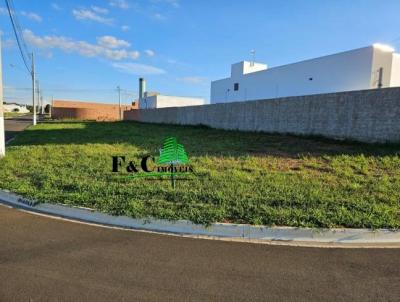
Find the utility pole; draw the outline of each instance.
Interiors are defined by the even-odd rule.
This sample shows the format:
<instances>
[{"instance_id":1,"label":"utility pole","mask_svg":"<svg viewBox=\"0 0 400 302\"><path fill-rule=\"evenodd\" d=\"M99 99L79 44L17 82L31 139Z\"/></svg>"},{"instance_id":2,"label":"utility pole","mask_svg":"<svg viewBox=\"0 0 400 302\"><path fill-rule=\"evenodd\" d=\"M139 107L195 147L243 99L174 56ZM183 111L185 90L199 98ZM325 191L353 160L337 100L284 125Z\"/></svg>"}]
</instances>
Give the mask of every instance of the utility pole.
<instances>
[{"instance_id":1,"label":"utility pole","mask_svg":"<svg viewBox=\"0 0 400 302\"><path fill-rule=\"evenodd\" d=\"M32 95L33 113L33 125L35 125L37 124L36 115L36 110L35 93L35 71L34 56L33 51L31 55L32 59L32 69L31 73L32 81Z\"/></svg>"},{"instance_id":2,"label":"utility pole","mask_svg":"<svg viewBox=\"0 0 400 302\"><path fill-rule=\"evenodd\" d=\"M43 93L40 94L41 109L41 114L43 117L44 113L44 108L43 97Z\"/></svg>"},{"instance_id":3,"label":"utility pole","mask_svg":"<svg viewBox=\"0 0 400 302\"><path fill-rule=\"evenodd\" d=\"M3 103L3 91L2 72L2 55L1 38L1 34L0 37L0 158L5 156L5 133L4 122Z\"/></svg>"},{"instance_id":4,"label":"utility pole","mask_svg":"<svg viewBox=\"0 0 400 302\"><path fill-rule=\"evenodd\" d=\"M122 120L122 116L121 103L121 90L120 86L117 86L118 93L119 97L119 119Z\"/></svg>"}]
</instances>

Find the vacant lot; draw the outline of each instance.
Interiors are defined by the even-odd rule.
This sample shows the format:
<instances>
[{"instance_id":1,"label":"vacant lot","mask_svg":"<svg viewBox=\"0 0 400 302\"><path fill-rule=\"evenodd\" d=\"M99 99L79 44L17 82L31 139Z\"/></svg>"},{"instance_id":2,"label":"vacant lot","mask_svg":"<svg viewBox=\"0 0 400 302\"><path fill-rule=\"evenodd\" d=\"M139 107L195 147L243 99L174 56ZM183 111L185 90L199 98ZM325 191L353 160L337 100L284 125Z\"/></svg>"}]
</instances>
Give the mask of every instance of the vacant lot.
<instances>
[{"instance_id":1,"label":"vacant lot","mask_svg":"<svg viewBox=\"0 0 400 302\"><path fill-rule=\"evenodd\" d=\"M134 217L153 217L171 219L187 219L200 223L209 223L217 221L273 225L324 227L346 226L344 227L400 228L400 145L371 145L330 141L322 139L216 130L199 127L190 127L123 122L107 123L81 122L66 122L61 123L46 123L30 128L16 138L8 148L8 156L0 161L0 187L46 202L61 203L90 207L118 215L122 214ZM156 155L164 140L167 136L175 136L185 147L195 172L203 175L186 181L178 181L176 189L172 189L170 181L120 178L111 172L113 155L125 155L127 159L139 162L141 157L149 154Z\"/></svg>"}]
</instances>

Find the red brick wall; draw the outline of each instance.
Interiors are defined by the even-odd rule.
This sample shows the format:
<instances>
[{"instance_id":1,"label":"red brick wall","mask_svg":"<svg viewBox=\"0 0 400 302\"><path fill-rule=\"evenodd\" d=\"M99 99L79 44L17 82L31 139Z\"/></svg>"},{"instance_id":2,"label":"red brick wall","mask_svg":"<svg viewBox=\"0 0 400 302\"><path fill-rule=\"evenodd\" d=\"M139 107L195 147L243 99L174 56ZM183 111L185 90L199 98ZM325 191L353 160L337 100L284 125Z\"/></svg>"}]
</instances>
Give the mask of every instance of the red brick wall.
<instances>
[{"instance_id":1,"label":"red brick wall","mask_svg":"<svg viewBox=\"0 0 400 302\"><path fill-rule=\"evenodd\" d=\"M59 119L70 119L85 120L108 121L112 121L119 120L119 106L114 104L91 103L87 102L72 101L54 100L52 110L52 118ZM128 111L133 109L137 109L137 104L134 106L129 106L125 105L121 106L122 114L123 115L124 111Z\"/></svg>"}]
</instances>

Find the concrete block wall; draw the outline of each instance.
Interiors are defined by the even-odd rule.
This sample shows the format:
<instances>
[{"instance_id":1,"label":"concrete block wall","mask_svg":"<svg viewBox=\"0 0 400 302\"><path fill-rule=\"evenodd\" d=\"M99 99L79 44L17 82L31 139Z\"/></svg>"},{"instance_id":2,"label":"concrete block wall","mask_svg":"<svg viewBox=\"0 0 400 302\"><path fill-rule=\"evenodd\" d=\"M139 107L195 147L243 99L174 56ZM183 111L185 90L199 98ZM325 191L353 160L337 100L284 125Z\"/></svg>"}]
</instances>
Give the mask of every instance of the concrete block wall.
<instances>
[{"instance_id":1,"label":"concrete block wall","mask_svg":"<svg viewBox=\"0 0 400 302\"><path fill-rule=\"evenodd\" d=\"M187 125L205 125L220 129L233 129L247 131L261 131L275 133L286 133L306 135L319 135L336 139L347 139L371 143L376 142L400 142L400 87L355 91L262 100L205 105L201 106L179 107L153 109L133 110L124 112L124 119L152 123L165 123Z\"/></svg>"}]
</instances>

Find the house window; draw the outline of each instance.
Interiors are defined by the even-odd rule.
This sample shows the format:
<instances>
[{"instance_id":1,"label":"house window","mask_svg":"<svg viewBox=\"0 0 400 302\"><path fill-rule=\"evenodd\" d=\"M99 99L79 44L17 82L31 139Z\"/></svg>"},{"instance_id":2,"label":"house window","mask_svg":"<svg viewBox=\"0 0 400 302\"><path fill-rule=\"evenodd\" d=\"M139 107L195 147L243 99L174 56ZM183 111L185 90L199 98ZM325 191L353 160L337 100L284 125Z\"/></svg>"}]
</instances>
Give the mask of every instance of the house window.
<instances>
[{"instance_id":1,"label":"house window","mask_svg":"<svg viewBox=\"0 0 400 302\"><path fill-rule=\"evenodd\" d=\"M239 83L234 83L234 91L238 91L239 89Z\"/></svg>"}]
</instances>

